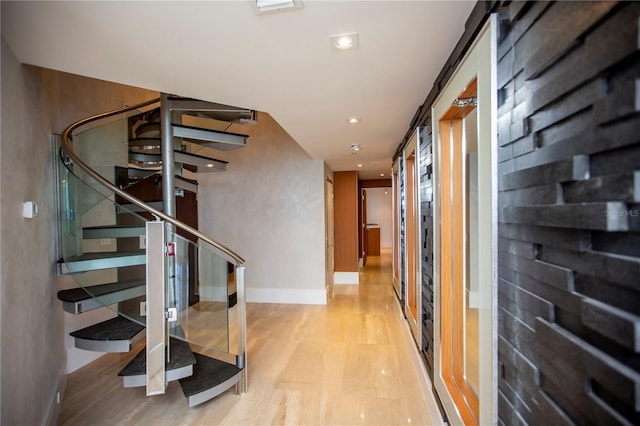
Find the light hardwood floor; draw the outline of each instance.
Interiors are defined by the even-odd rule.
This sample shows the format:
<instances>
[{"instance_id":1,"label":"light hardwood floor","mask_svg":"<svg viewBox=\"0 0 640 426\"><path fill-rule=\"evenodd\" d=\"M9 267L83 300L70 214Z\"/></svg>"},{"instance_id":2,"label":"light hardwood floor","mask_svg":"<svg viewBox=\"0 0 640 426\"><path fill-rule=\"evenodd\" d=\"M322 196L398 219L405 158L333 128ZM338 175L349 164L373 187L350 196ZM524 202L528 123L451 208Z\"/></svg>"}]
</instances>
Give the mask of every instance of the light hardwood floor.
<instances>
[{"instance_id":1,"label":"light hardwood floor","mask_svg":"<svg viewBox=\"0 0 640 426\"><path fill-rule=\"evenodd\" d=\"M59 424L64 425L281 425L408 425L421 425L441 423L429 390L429 384L401 315L391 284L391 256L389 249L383 250L380 257L370 257L366 268L360 273L360 285L336 285L334 298L326 305L248 304L248 393L238 396L231 390L213 400L189 409L178 383L170 382L165 395L146 397L143 388L123 388L117 373L130 355L108 354L68 376Z\"/></svg>"}]
</instances>

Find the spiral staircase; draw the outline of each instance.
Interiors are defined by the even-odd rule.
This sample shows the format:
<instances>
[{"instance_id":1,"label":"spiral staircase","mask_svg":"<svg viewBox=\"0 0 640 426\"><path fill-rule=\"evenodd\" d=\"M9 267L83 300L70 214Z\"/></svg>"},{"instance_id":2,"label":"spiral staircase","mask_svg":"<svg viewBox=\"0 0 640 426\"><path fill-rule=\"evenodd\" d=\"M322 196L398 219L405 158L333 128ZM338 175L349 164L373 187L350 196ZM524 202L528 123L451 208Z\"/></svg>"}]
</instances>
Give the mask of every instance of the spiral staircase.
<instances>
[{"instance_id":1,"label":"spiral staircase","mask_svg":"<svg viewBox=\"0 0 640 426\"><path fill-rule=\"evenodd\" d=\"M202 403L235 386L237 393L247 392L246 313L244 294L244 260L229 248L198 230L197 209L197 180L184 176L186 170L193 173L225 172L228 163L202 154L203 147L225 151L245 147L247 136L225 131L231 123L255 124L255 111L163 94L161 98L80 120L67 128L61 138L58 170L61 251L60 272L73 278L74 286L58 292L64 311L76 315L99 309L109 312L109 319L72 332L75 347L84 350L102 352L123 352L138 351L120 371L124 387L145 386L147 395L163 394L169 382L178 380L190 407Z\"/></svg>"}]
</instances>

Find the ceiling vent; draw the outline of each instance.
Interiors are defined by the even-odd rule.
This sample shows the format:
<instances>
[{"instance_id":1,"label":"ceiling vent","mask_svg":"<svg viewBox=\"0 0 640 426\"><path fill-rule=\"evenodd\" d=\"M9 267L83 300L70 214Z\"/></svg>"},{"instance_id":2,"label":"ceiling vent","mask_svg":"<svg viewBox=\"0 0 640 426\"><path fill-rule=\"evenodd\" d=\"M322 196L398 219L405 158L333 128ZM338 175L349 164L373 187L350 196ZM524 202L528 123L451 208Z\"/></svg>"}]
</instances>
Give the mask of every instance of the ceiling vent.
<instances>
[{"instance_id":1,"label":"ceiling vent","mask_svg":"<svg viewBox=\"0 0 640 426\"><path fill-rule=\"evenodd\" d=\"M254 0L259 14L269 13L287 10L298 9L302 8L302 0Z\"/></svg>"}]
</instances>

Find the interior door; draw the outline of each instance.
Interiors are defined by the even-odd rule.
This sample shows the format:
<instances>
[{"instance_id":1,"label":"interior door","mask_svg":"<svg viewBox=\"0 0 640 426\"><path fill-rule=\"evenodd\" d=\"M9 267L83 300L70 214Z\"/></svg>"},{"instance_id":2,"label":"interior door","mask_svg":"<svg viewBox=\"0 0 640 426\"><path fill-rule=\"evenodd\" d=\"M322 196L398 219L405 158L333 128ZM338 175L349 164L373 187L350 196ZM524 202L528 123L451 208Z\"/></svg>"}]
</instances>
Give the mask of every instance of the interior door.
<instances>
[{"instance_id":1,"label":"interior door","mask_svg":"<svg viewBox=\"0 0 640 426\"><path fill-rule=\"evenodd\" d=\"M475 44L436 101L432 110L435 169L436 204L434 211L434 245L435 249L434 270L435 347L434 384L449 418L453 424L475 425L497 423L495 331L495 272L497 211L493 120L495 104L491 67L491 33L488 25L479 36Z\"/></svg>"},{"instance_id":2,"label":"interior door","mask_svg":"<svg viewBox=\"0 0 640 426\"><path fill-rule=\"evenodd\" d=\"M366 226L367 222L367 193L365 189L361 189L361 206L362 218L361 227L362 233L361 231L362 238L361 243L361 247L363 262L363 267L366 265L368 252L368 235Z\"/></svg>"},{"instance_id":3,"label":"interior door","mask_svg":"<svg viewBox=\"0 0 640 426\"><path fill-rule=\"evenodd\" d=\"M422 336L421 330L422 324L421 318L422 314L420 268L420 248L419 221L420 217L419 188L419 180L418 176L419 168L419 159L418 135L416 131L404 150L403 157L404 161L405 203L405 275L406 289L404 305L405 314L418 348L420 348Z\"/></svg>"}]
</instances>

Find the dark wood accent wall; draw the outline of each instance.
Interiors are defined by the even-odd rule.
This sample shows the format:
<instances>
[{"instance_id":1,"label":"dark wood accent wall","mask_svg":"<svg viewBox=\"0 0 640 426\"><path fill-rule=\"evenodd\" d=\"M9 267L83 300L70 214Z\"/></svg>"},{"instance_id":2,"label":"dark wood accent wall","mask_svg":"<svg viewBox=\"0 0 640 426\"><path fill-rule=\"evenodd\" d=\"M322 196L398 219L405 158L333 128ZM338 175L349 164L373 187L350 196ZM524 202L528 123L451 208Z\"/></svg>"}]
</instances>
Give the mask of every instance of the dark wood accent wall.
<instances>
[{"instance_id":1,"label":"dark wood accent wall","mask_svg":"<svg viewBox=\"0 0 640 426\"><path fill-rule=\"evenodd\" d=\"M511 3L501 15L498 51L498 118L499 252L498 301L499 419L506 424L640 424L640 152L640 71L639 32L640 2L526 2Z\"/></svg>"},{"instance_id":2,"label":"dark wood accent wall","mask_svg":"<svg viewBox=\"0 0 640 426\"><path fill-rule=\"evenodd\" d=\"M334 247L335 259L334 270L337 272L358 272L358 254L358 213L360 197L358 191L358 181L357 172L353 171L346 171L342 172L334 172L334 226L335 232Z\"/></svg>"}]
</instances>

